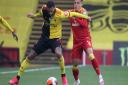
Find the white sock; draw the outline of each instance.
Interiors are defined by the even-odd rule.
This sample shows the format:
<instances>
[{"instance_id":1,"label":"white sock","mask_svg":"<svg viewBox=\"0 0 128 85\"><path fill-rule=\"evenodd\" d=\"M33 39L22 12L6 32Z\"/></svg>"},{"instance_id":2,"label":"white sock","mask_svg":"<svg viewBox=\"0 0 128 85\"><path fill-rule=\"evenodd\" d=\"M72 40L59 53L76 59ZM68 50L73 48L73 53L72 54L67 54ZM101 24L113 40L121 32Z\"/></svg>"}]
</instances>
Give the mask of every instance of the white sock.
<instances>
[{"instance_id":1,"label":"white sock","mask_svg":"<svg viewBox=\"0 0 128 85\"><path fill-rule=\"evenodd\" d=\"M99 76L99 79L103 78L102 77L101 73Z\"/></svg>"}]
</instances>

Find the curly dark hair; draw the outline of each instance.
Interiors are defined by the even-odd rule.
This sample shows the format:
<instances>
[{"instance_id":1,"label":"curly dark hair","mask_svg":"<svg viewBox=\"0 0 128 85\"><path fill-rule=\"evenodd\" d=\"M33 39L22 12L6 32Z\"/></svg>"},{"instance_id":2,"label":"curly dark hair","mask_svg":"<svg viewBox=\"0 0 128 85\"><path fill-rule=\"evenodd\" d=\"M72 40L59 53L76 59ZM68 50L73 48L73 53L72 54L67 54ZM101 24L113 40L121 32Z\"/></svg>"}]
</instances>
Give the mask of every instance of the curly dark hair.
<instances>
[{"instance_id":1,"label":"curly dark hair","mask_svg":"<svg viewBox=\"0 0 128 85\"><path fill-rule=\"evenodd\" d=\"M53 0L49 0L46 4L48 8L56 7L55 6L55 2Z\"/></svg>"}]
</instances>

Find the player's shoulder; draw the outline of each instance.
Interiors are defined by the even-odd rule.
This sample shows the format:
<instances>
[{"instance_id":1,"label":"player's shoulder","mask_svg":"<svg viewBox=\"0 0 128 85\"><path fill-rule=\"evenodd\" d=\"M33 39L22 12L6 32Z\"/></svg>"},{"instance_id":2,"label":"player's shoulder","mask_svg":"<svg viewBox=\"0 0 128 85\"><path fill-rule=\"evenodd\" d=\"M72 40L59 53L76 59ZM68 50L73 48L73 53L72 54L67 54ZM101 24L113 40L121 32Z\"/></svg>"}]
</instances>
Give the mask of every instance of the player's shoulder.
<instances>
[{"instance_id":1,"label":"player's shoulder","mask_svg":"<svg viewBox=\"0 0 128 85\"><path fill-rule=\"evenodd\" d=\"M61 15L61 14L63 11L61 9L57 8L55 8L56 12L57 15Z\"/></svg>"}]
</instances>

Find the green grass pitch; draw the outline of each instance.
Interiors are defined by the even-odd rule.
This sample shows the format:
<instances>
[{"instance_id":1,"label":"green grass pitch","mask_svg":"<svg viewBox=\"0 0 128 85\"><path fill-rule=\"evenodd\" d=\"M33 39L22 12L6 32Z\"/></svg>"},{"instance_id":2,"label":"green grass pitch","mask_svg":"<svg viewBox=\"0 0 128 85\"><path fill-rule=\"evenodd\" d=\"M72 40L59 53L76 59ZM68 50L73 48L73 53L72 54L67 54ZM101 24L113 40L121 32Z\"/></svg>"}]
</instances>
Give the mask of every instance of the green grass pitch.
<instances>
[{"instance_id":1,"label":"green grass pitch","mask_svg":"<svg viewBox=\"0 0 128 85\"><path fill-rule=\"evenodd\" d=\"M46 85L46 81L48 77L53 76L57 78L59 83L59 85L63 85L61 84L60 71L59 69L48 69L50 70L46 69L45 71L43 67L36 67L40 70L36 71L34 71L26 72L22 77L20 81L20 84L18 85ZM103 75L105 81L105 85L128 85L128 69L127 67L115 66L101 66L101 71ZM86 66L84 67L80 67L80 75L81 85L99 85L98 83L98 79L92 67L90 66ZM8 83L9 79L13 78L12 77L16 75L16 72L12 73L5 74L1 74L1 72L4 72L9 71L9 72L13 70L17 70L17 68L0 68L0 85L9 85ZM66 68L67 77L69 82L69 85L73 85L73 78L71 70L71 68ZM31 70L33 68L32 66ZM34 68L35 70L35 67Z\"/></svg>"}]
</instances>

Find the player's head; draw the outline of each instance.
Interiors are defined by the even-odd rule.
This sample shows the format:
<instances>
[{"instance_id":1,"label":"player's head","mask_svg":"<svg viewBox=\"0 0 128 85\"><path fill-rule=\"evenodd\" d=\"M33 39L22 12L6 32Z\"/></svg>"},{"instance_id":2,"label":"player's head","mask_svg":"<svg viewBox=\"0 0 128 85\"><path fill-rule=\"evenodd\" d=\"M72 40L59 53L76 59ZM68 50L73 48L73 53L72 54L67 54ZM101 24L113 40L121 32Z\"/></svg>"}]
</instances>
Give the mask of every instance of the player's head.
<instances>
[{"instance_id":1,"label":"player's head","mask_svg":"<svg viewBox=\"0 0 128 85\"><path fill-rule=\"evenodd\" d=\"M54 77L49 77L47 80L47 85L58 85L57 79Z\"/></svg>"},{"instance_id":2,"label":"player's head","mask_svg":"<svg viewBox=\"0 0 128 85\"><path fill-rule=\"evenodd\" d=\"M79 10L82 6L82 4L83 0L74 0L74 9Z\"/></svg>"},{"instance_id":3,"label":"player's head","mask_svg":"<svg viewBox=\"0 0 128 85\"><path fill-rule=\"evenodd\" d=\"M48 10L50 14L54 14L53 13L55 9L55 4L53 0L51 0L46 3L47 9Z\"/></svg>"}]
</instances>

